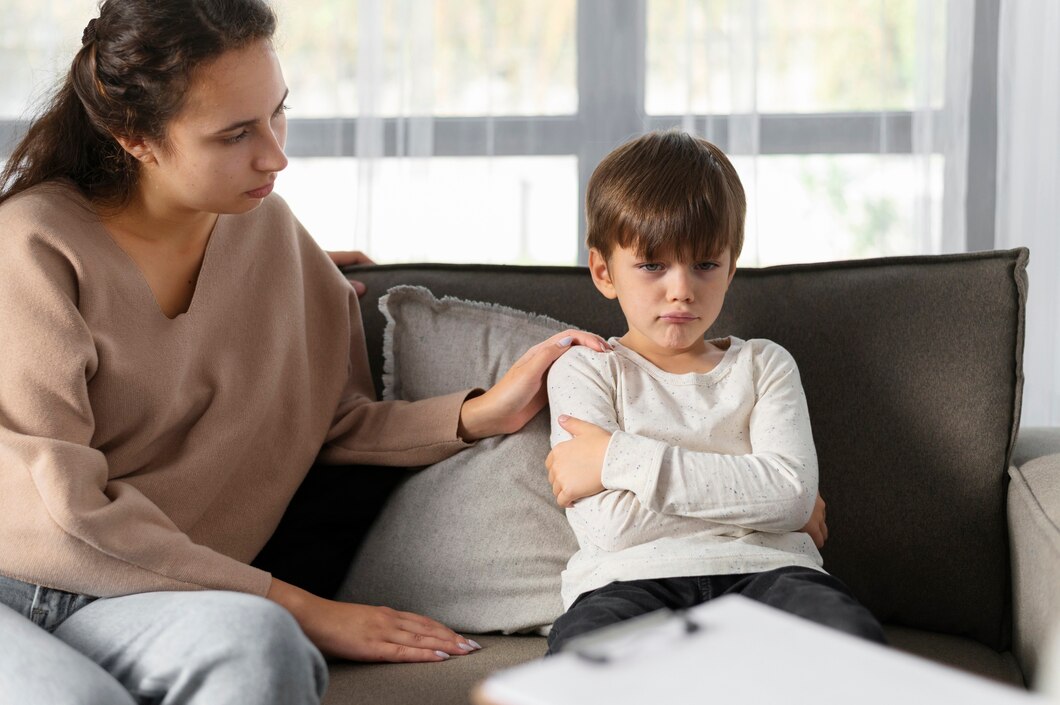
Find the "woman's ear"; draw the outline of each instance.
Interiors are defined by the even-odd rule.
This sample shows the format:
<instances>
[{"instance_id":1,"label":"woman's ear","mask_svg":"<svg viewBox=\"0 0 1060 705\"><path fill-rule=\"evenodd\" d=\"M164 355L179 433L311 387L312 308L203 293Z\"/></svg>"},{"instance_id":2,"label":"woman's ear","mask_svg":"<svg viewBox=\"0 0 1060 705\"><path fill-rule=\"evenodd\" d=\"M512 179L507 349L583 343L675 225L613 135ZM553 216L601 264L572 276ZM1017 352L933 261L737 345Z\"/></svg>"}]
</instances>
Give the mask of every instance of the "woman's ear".
<instances>
[{"instance_id":1,"label":"woman's ear","mask_svg":"<svg viewBox=\"0 0 1060 705\"><path fill-rule=\"evenodd\" d=\"M157 161L154 154L154 149L146 139L140 138L134 138L119 136L114 136L114 138L125 151L138 161L142 163L154 163Z\"/></svg>"},{"instance_id":2,"label":"woman's ear","mask_svg":"<svg viewBox=\"0 0 1060 705\"><path fill-rule=\"evenodd\" d=\"M596 287L606 298L611 299L617 298L617 292L614 285L608 268L608 264L606 259L598 249L592 248L589 253L589 268L592 279Z\"/></svg>"}]
</instances>

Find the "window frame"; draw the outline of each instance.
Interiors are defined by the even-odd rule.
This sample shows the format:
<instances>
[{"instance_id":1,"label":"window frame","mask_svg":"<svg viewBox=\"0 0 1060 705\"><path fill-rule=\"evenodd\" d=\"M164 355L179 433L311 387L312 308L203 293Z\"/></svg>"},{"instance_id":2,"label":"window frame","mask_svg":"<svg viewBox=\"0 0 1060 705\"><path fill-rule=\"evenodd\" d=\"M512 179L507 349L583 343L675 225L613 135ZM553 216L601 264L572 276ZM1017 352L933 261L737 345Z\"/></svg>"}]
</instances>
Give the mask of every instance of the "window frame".
<instances>
[{"instance_id":1,"label":"window frame","mask_svg":"<svg viewBox=\"0 0 1060 705\"><path fill-rule=\"evenodd\" d=\"M617 144L644 130L681 127L683 116L645 114L647 0L577 0L577 69L578 113L560 116L433 117L433 155L452 157L574 155L578 164L579 203L584 203L587 183L596 164ZM978 147L969 150L966 199L967 250L992 249L995 241L998 27L1001 0L975 0L969 143ZM912 113L908 111L832 112L800 114L761 114L759 122L759 147L762 155L829 154L912 154ZM357 117L289 119L287 152L290 157L356 157ZM700 134L709 134L723 149L727 149L728 115L696 115L693 122ZM0 120L0 155L6 155L28 127L26 120ZM382 118L385 140L383 157L399 157L400 118ZM586 265L588 256L584 243L584 220L579 209L577 262ZM468 140L467 135L483 135L479 140Z\"/></svg>"}]
</instances>

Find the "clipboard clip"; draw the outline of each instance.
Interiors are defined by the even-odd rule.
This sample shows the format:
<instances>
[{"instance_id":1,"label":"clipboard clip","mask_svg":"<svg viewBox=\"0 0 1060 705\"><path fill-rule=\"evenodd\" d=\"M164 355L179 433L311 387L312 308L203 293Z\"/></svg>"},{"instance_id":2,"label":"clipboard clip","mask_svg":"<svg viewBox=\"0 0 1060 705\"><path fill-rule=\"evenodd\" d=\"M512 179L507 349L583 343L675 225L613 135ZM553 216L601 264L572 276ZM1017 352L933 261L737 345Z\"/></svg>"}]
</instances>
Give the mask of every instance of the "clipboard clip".
<instances>
[{"instance_id":1,"label":"clipboard clip","mask_svg":"<svg viewBox=\"0 0 1060 705\"><path fill-rule=\"evenodd\" d=\"M663 609L596 630L588 634L572 639L564 651L570 651L583 661L598 665L608 665L694 635L704 629L704 625L693 620L686 610L674 610Z\"/></svg>"}]
</instances>

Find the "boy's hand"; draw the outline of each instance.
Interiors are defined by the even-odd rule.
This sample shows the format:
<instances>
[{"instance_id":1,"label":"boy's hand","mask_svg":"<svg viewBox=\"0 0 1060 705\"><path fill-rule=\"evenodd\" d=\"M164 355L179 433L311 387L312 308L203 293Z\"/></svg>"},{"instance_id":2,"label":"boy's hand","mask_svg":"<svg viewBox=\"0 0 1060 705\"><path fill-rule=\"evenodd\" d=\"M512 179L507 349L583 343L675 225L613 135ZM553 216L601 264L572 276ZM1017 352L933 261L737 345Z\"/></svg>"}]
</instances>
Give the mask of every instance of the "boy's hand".
<instances>
[{"instance_id":1,"label":"boy's hand","mask_svg":"<svg viewBox=\"0 0 1060 705\"><path fill-rule=\"evenodd\" d=\"M828 529L826 523L826 505L822 497L818 493L814 509L808 522L800 531L809 534L817 548L822 549L828 537Z\"/></svg>"},{"instance_id":2,"label":"boy's hand","mask_svg":"<svg viewBox=\"0 0 1060 705\"><path fill-rule=\"evenodd\" d=\"M546 458L546 466L549 472L549 479L558 503L561 507L569 508L579 499L596 494L604 490L601 480L604 459L612 433L592 423L562 414L558 419L561 426L574 437L570 440L557 444Z\"/></svg>"}]
</instances>

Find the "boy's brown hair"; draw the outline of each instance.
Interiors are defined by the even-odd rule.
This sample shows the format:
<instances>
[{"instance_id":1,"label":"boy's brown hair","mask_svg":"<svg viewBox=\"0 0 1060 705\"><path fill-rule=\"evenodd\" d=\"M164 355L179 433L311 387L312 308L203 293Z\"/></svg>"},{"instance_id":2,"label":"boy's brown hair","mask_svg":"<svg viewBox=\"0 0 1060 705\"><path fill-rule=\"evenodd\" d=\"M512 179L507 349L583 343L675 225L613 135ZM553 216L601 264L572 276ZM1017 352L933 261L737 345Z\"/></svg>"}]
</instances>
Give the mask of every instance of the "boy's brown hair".
<instances>
[{"instance_id":1,"label":"boy's brown hair","mask_svg":"<svg viewBox=\"0 0 1060 705\"><path fill-rule=\"evenodd\" d=\"M705 140L677 130L647 133L615 149L600 162L589 181L586 200L587 246L598 250L608 260L615 247L632 248L642 257L669 256L684 260L710 259L729 249L733 268L743 246L746 199L740 179L728 158L718 147Z\"/></svg>"}]
</instances>

